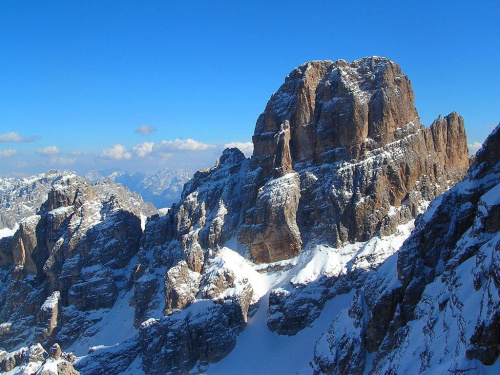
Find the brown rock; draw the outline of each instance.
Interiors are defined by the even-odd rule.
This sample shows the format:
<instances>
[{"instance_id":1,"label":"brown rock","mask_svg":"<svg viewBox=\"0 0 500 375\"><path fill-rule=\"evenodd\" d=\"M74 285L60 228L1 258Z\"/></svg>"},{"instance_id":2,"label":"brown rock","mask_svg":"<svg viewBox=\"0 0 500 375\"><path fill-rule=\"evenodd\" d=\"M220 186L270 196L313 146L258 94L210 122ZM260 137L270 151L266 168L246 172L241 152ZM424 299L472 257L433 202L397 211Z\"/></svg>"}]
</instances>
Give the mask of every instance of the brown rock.
<instances>
[{"instance_id":1,"label":"brown rock","mask_svg":"<svg viewBox=\"0 0 500 375\"><path fill-rule=\"evenodd\" d=\"M296 220L296 214L298 209L300 196L300 180L298 174L293 173L271 181L259 190L255 207L247 211L245 218L245 224L240 231L238 239L241 243L247 244L251 258L257 262L270 262L293 257L300 252L302 244L300 233Z\"/></svg>"},{"instance_id":2,"label":"brown rock","mask_svg":"<svg viewBox=\"0 0 500 375\"><path fill-rule=\"evenodd\" d=\"M62 353L61 349L58 343L53 344L49 350L49 354L51 358L58 359L61 357Z\"/></svg>"},{"instance_id":3,"label":"brown rock","mask_svg":"<svg viewBox=\"0 0 500 375\"><path fill-rule=\"evenodd\" d=\"M242 210L243 223L240 227L238 241L247 244L251 255L257 262L280 260L294 256L300 251L302 242L317 241L339 246L347 242L366 241L377 233L385 235L393 233L397 226L410 220L419 214L422 200L431 200L448 188L462 177L469 164L463 119L456 112L436 121L427 129L420 125L410 82L398 65L385 58L375 57L362 59L349 63L342 60L309 62L292 71L278 91L271 97L264 112L257 121L253 138L254 153L250 163L250 171L242 191L245 203ZM272 179L295 171L300 178L300 190L285 185L274 190L292 191L280 201L270 202L266 194L277 182ZM287 220L277 220L273 218L286 216Z\"/></svg>"}]
</instances>

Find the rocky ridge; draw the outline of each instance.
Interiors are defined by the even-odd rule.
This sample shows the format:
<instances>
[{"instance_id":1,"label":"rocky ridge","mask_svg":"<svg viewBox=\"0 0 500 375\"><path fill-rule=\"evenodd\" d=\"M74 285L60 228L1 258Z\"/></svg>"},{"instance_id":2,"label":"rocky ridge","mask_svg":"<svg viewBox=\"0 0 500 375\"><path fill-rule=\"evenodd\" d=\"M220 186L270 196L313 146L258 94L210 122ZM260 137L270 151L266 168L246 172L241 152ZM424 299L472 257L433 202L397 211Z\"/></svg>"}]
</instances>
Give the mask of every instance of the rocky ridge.
<instances>
[{"instance_id":1,"label":"rocky ridge","mask_svg":"<svg viewBox=\"0 0 500 375\"><path fill-rule=\"evenodd\" d=\"M358 288L351 305L336 317L329 330L316 345L314 360L314 374L348 373L352 374L411 373L481 373L498 360L500 339L498 327L500 300L499 294L500 254L500 223L498 214L500 207L500 156L498 149L500 142L500 124L488 138L464 180L434 201L426 213L418 218L415 229L396 255L396 268L383 265ZM370 353L374 356L370 364L368 360Z\"/></svg>"},{"instance_id":2,"label":"rocky ridge","mask_svg":"<svg viewBox=\"0 0 500 375\"><path fill-rule=\"evenodd\" d=\"M56 342L66 347L101 319L88 316L87 311L112 308L128 278L127 267L137 252L147 214L156 214L154 207L143 203L140 198L121 186L106 184L93 184L71 173L60 173L52 182L44 203L37 209L37 213L20 221L19 227L13 236L0 239L0 276L1 280L0 315L1 320L0 341L3 348L10 349L30 340L50 346Z\"/></svg>"}]
</instances>

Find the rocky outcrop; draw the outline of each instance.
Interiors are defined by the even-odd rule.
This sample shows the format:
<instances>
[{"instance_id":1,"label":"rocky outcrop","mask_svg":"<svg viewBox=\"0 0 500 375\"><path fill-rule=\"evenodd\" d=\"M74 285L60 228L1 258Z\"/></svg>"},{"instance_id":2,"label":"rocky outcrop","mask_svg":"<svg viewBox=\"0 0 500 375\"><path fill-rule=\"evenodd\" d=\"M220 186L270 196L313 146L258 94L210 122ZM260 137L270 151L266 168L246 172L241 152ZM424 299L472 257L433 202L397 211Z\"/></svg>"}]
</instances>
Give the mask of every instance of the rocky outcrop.
<instances>
[{"instance_id":1,"label":"rocky outcrop","mask_svg":"<svg viewBox=\"0 0 500 375\"><path fill-rule=\"evenodd\" d=\"M185 186L179 203L164 216L154 215L146 223L144 204L122 187L106 183L92 184L73 175L63 176L52 184L46 200L35 215L20 221L16 234L0 241L0 346L10 350L34 339L49 348L53 360L65 358L60 348L93 346L75 365L83 374L111 373L182 374L195 370L202 373L231 352L248 321L270 330L299 342L314 330L317 342L308 373L406 373L419 360L419 372L447 365L458 356L476 364L492 364L498 356L498 299L494 292L499 278L498 263L498 150L488 145L479 153L466 181L433 203L429 211L417 220L415 234L396 252L413 227L413 220L426 209L429 202L461 178L469 164L463 120L456 112L435 121L428 129L419 123L410 82L396 63L376 56L355 61L318 61L307 63L291 72L255 124L254 155L248 160L238 149L227 149L213 168L200 171ZM469 302L482 308L466 324L462 311ZM431 353L432 340L439 337L445 349ZM47 352L33 350L33 357L47 357ZM342 306L329 306L338 297L344 301ZM473 283L464 279L464 274L473 275ZM453 341L453 331L459 332L460 339ZM336 311L325 318L325 308ZM320 331L314 324L327 321ZM3 357L16 364L15 356ZM464 370L461 362L452 369Z\"/></svg>"},{"instance_id":2,"label":"rocky outcrop","mask_svg":"<svg viewBox=\"0 0 500 375\"><path fill-rule=\"evenodd\" d=\"M57 327L59 310L59 306L60 292L55 290L46 300L41 307L37 318L38 322L38 326L35 335L37 337L37 341L42 342L49 338Z\"/></svg>"},{"instance_id":3,"label":"rocky outcrop","mask_svg":"<svg viewBox=\"0 0 500 375\"><path fill-rule=\"evenodd\" d=\"M153 320L144 322L140 329L139 334L142 356L143 369L148 374L184 374L194 367L197 361L201 367L211 362L216 362L224 357L232 350L236 343L237 333L243 328L244 324L240 309L236 304L230 302L220 303L214 303L210 301L201 301L184 311L165 317L160 320Z\"/></svg>"},{"instance_id":4,"label":"rocky outcrop","mask_svg":"<svg viewBox=\"0 0 500 375\"><path fill-rule=\"evenodd\" d=\"M377 233L391 234L397 225L408 221L418 214L421 202L431 200L460 179L468 166L468 155L463 119L455 113L435 121L428 129L420 125L410 82L398 65L384 58L373 57L350 62L315 61L307 63L292 71L278 91L270 99L263 114L258 119L253 137L254 151L244 191L243 224L240 228L239 241L248 245L249 252L257 262L290 258L300 252L302 244L314 240L336 246L349 242L367 240ZM267 192L272 189L293 192L288 186L279 186L275 178L291 171L300 178L300 193L295 193L292 198L274 205ZM288 220L284 226L272 218L284 208ZM287 228L297 228L291 236ZM262 206L269 208L264 216Z\"/></svg>"},{"instance_id":5,"label":"rocky outcrop","mask_svg":"<svg viewBox=\"0 0 500 375\"><path fill-rule=\"evenodd\" d=\"M246 225L240 230L238 238L241 243L250 243L249 252L252 259L258 262L274 262L279 260L292 258L298 254L302 246L301 237L296 218L300 197L300 176L296 173L290 173L278 179L271 181L259 190L255 206L245 212L245 224L251 221L252 225Z\"/></svg>"},{"instance_id":6,"label":"rocky outcrop","mask_svg":"<svg viewBox=\"0 0 500 375\"><path fill-rule=\"evenodd\" d=\"M0 322L8 324L0 335L0 345L8 349L13 348L32 334L31 328L35 326L35 341L50 345L57 340L66 345L75 340L88 325L83 322L88 320L78 312L112 308L121 290L127 267L139 249L139 242L142 235L142 217L152 209L121 186L99 184L93 185L73 174L63 174L53 182L44 202L39 209L38 214L21 220L19 228L9 241L3 241L7 246L1 251L11 255L3 257L5 273L2 274L1 293Z\"/></svg>"},{"instance_id":7,"label":"rocky outcrop","mask_svg":"<svg viewBox=\"0 0 500 375\"><path fill-rule=\"evenodd\" d=\"M156 246L171 247L163 263L170 267L183 258L191 270L200 272L209 254L208 249L216 249L237 234L239 244L255 262L272 262L293 257L301 252L303 245L313 241L337 247L347 243L366 241L376 234L387 235L393 234L397 226L415 218L426 204L459 180L464 174L469 162L463 119L455 113L438 119L428 129L421 125L414 104L414 97L410 82L397 64L385 58L373 57L352 62L312 61L293 70L278 91L271 97L264 112L257 121L253 138L254 154L248 163L237 150L225 150L217 167L199 172L185 187L179 204L170 211L167 219L158 219L167 226ZM172 245L172 239L181 246Z\"/></svg>"},{"instance_id":8,"label":"rocky outcrop","mask_svg":"<svg viewBox=\"0 0 500 375\"><path fill-rule=\"evenodd\" d=\"M24 347L9 353L3 352L0 358L0 368L4 371L19 374L33 375L37 374L44 375L79 375L80 373L74 369L73 365L74 357L71 353L60 353L58 358L49 355L42 345L38 344L30 347Z\"/></svg>"},{"instance_id":9,"label":"rocky outcrop","mask_svg":"<svg viewBox=\"0 0 500 375\"><path fill-rule=\"evenodd\" d=\"M201 277L199 273L194 272L189 269L186 261L182 261L174 267L170 268L165 277L165 299L166 313L170 313L175 310L182 309L192 302L195 298L199 288Z\"/></svg>"}]
</instances>

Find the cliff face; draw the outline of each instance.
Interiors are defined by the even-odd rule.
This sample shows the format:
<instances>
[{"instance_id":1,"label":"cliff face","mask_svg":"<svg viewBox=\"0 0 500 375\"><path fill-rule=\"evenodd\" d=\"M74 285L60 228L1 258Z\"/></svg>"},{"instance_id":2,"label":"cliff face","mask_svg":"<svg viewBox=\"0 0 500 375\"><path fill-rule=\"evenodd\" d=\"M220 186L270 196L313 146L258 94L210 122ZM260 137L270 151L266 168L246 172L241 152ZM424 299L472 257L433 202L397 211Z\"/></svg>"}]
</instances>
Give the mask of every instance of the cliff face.
<instances>
[{"instance_id":1,"label":"cliff face","mask_svg":"<svg viewBox=\"0 0 500 375\"><path fill-rule=\"evenodd\" d=\"M426 212L417 219L414 230L396 255L395 261L388 260L359 287L350 307L339 314L317 345L315 351L315 374L348 373L358 374L417 373L460 373L475 374L488 371L486 366L494 364L499 355L499 327L500 223L499 219L500 205L500 124L486 141L464 180L434 201ZM367 361L371 352L372 362Z\"/></svg>"},{"instance_id":2,"label":"cliff face","mask_svg":"<svg viewBox=\"0 0 500 375\"><path fill-rule=\"evenodd\" d=\"M36 195L33 200L38 202L44 194L46 200L36 210L38 214L22 219L14 236L3 238L0 244L0 320L4 323L0 332L0 345L7 349L14 348L32 337L35 342L50 346L57 342L66 347L82 335L96 320L85 315L88 311L112 308L122 290L124 279L128 278L127 269L131 260L137 253L142 232L141 223L146 214L156 213L155 207L143 203L141 198L119 185L99 184L93 185L72 173L62 173L50 179L45 176L35 176L36 181L30 182L30 186L42 186L40 190L31 190L31 195ZM44 185L49 182L50 189Z\"/></svg>"},{"instance_id":3,"label":"cliff face","mask_svg":"<svg viewBox=\"0 0 500 375\"><path fill-rule=\"evenodd\" d=\"M459 180L468 166L468 153L463 119L455 113L438 119L428 129L420 125L410 81L402 72L399 66L385 58L373 57L349 63L345 61L318 61L307 63L292 71L278 91L271 97L264 112L257 121L253 138L254 153L250 163L250 170L244 192L243 224L239 232L239 242L246 244L253 259L257 261L275 261L288 258L300 252L301 245L315 239L335 246L354 241L366 241L376 233L390 235L396 226L415 217L422 202L431 200ZM269 191L272 184L277 190L296 191L277 208ZM279 183L272 179L295 172L294 189L276 187ZM276 210L282 210L284 215L277 214Z\"/></svg>"},{"instance_id":4,"label":"cliff face","mask_svg":"<svg viewBox=\"0 0 500 375\"><path fill-rule=\"evenodd\" d=\"M428 202L458 181L469 165L468 152L463 120L456 112L438 119L428 128L420 125L410 82L397 64L385 58L373 57L350 62L313 61L296 68L286 77L285 82L271 98L257 121L253 138L254 153L248 164L243 165L241 157L222 156L223 165L196 175L183 194L179 207L170 212L172 224L171 237L181 241L187 258L195 256L201 260L201 249L215 248L237 232L239 246L256 262L271 262L290 258L300 253L304 244L314 241L338 247L349 242L366 241L375 234L390 235L398 225L413 219ZM212 219L218 214L206 212L216 202L223 203L226 214L233 219L210 242L199 236L214 230ZM237 173L239 182L224 187L224 191L231 189L233 198L221 197L212 181L229 178L228 173ZM200 229L195 236L186 234L196 221Z\"/></svg>"}]
</instances>

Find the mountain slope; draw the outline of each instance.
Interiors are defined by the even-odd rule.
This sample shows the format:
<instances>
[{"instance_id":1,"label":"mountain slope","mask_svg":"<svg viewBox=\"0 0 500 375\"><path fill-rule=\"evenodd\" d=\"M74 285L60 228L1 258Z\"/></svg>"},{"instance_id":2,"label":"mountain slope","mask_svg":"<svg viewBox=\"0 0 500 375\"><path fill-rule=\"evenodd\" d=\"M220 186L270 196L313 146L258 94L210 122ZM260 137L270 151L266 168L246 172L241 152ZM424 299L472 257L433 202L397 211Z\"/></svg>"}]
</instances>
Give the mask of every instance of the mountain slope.
<instances>
[{"instance_id":1,"label":"mountain slope","mask_svg":"<svg viewBox=\"0 0 500 375\"><path fill-rule=\"evenodd\" d=\"M96 198L89 186L67 184L54 189L37 217L22 221L17 233L0 241L0 264L4 293L0 345L14 351L37 341L46 347L56 342L78 356L73 365L83 374L111 374L260 373L278 374L493 373L498 369L498 225L499 127L490 137L463 181L440 196L463 177L469 166L463 120L456 112L436 120L428 129L419 123L410 82L397 64L385 58L375 57L349 62L314 61L293 70L257 120L254 137L254 155L248 160L238 149L226 149L215 167L198 172L184 187L180 200L165 216L152 216L141 230L139 213L117 199L113 204Z\"/></svg>"}]
</instances>

